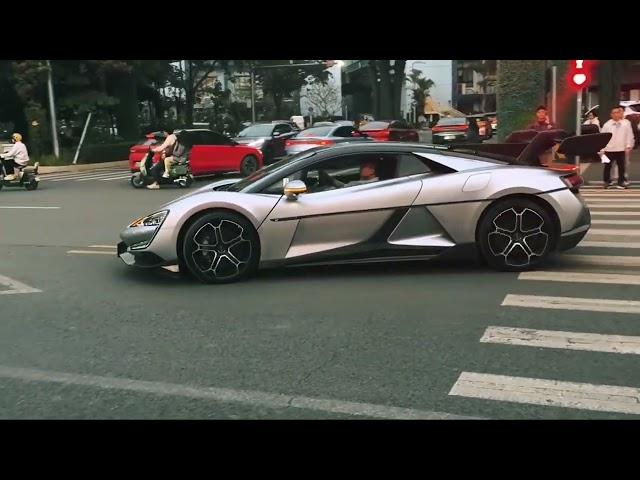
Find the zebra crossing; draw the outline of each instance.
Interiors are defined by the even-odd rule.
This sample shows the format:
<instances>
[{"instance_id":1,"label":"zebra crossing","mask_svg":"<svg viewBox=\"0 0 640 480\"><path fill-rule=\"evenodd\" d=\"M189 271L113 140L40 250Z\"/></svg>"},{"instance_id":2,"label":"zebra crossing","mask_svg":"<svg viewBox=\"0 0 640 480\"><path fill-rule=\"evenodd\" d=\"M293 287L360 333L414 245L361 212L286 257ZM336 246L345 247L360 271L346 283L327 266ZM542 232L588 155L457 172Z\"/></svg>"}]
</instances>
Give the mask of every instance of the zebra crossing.
<instances>
[{"instance_id":1,"label":"zebra crossing","mask_svg":"<svg viewBox=\"0 0 640 480\"><path fill-rule=\"evenodd\" d=\"M105 168L90 170L82 172L65 172L39 175L41 182L65 182L69 181L78 182L99 181L103 182L123 180L131 178L131 173L129 169L125 167L126 168Z\"/></svg>"},{"instance_id":2,"label":"zebra crossing","mask_svg":"<svg viewBox=\"0 0 640 480\"><path fill-rule=\"evenodd\" d=\"M591 211L593 225L586 237L576 248L577 253L569 252L558 257L560 261L540 270L519 273L516 285L527 290L535 285L553 289L553 285L574 284L562 289L563 296L514 293L507 293L499 307L516 313L523 309L555 310L563 322L563 328L554 329L545 321L546 328L536 328L535 324L542 316L536 317L529 329L513 325L489 325L478 340L481 345L508 345L514 348L583 351L590 355L602 354L631 356L640 354L640 219L640 189L610 190L588 186L580 190ZM523 377L503 375L498 372L462 371L449 392L450 396L521 405L532 405L600 412L640 415L640 384L635 387L577 382L571 379ZM568 330L567 323L574 325L570 312L595 312L610 320L607 332L582 331L580 324ZM620 334L615 326L628 319L638 320L636 335ZM584 292L587 285L598 285L594 298L577 295L568 297L567 292ZM596 365L605 365L606 359ZM552 365L560 369L565 365ZM551 365L540 365L541 369ZM616 357L606 357L613 361Z\"/></svg>"}]
</instances>

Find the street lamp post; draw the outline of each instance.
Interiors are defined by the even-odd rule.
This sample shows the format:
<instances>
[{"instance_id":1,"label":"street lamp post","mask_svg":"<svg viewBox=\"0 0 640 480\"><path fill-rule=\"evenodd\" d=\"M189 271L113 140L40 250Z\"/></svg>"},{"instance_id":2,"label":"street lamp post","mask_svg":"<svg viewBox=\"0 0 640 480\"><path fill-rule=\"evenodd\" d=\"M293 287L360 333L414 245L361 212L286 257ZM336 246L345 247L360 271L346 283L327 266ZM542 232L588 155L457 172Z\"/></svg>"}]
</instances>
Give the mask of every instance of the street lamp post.
<instances>
[{"instance_id":1,"label":"street lamp post","mask_svg":"<svg viewBox=\"0 0 640 480\"><path fill-rule=\"evenodd\" d=\"M55 110L54 92L53 91L52 76L51 65L49 60L46 61L48 73L47 85L48 89L48 95L51 123L52 139L54 154L57 159L60 155L57 131L57 126Z\"/></svg>"}]
</instances>

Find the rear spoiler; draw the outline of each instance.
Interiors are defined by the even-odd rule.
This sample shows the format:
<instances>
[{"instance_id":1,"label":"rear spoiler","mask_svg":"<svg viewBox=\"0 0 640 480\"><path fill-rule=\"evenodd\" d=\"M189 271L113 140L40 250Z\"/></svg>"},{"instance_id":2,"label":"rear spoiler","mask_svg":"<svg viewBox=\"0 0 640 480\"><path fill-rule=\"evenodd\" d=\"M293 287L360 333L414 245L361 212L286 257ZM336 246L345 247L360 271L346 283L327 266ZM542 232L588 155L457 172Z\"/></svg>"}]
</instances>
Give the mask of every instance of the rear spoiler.
<instances>
[{"instance_id":1,"label":"rear spoiler","mask_svg":"<svg viewBox=\"0 0 640 480\"><path fill-rule=\"evenodd\" d=\"M516 131L508 136L505 143L493 144L489 143L458 145L452 150L470 150L479 154L486 153L501 156L511 164L527 166L541 166L539 156L559 144L558 153L569 157L580 156L583 163L587 163L600 161L597 153L603 149L610 141L612 133L593 133L577 136L570 136L565 130L554 129L540 132L533 130L526 130Z\"/></svg>"}]
</instances>

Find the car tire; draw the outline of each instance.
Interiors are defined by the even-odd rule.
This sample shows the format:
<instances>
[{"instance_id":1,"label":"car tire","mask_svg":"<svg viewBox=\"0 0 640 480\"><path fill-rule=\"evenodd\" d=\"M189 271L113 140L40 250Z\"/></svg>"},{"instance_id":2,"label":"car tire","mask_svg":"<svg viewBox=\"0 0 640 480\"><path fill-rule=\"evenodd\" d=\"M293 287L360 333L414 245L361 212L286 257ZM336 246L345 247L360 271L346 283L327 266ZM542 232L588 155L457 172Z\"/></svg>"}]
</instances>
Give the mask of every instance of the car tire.
<instances>
[{"instance_id":1,"label":"car tire","mask_svg":"<svg viewBox=\"0 0 640 480\"><path fill-rule=\"evenodd\" d=\"M503 271L524 271L534 268L544 262L557 240L553 220L548 212L536 202L523 197L515 197L495 202L483 215L478 230L478 236L477 240L481 256L491 268Z\"/></svg>"},{"instance_id":2,"label":"car tire","mask_svg":"<svg viewBox=\"0 0 640 480\"><path fill-rule=\"evenodd\" d=\"M258 162L257 158L253 155L246 155L242 160L240 166L240 171L243 176L248 176L255 172L258 168Z\"/></svg>"},{"instance_id":3,"label":"car tire","mask_svg":"<svg viewBox=\"0 0 640 480\"><path fill-rule=\"evenodd\" d=\"M130 182L133 187L139 189L139 188L143 188L145 185L145 183L142 177L141 173L137 172L139 173L134 173L131 177Z\"/></svg>"},{"instance_id":4,"label":"car tire","mask_svg":"<svg viewBox=\"0 0 640 480\"><path fill-rule=\"evenodd\" d=\"M201 282L214 284L229 283L244 279L251 275L258 267L260 252L259 238L257 232L251 223L245 218L235 213L224 211L206 213L199 217L187 228L181 248L182 252L182 259L190 274Z\"/></svg>"}]
</instances>

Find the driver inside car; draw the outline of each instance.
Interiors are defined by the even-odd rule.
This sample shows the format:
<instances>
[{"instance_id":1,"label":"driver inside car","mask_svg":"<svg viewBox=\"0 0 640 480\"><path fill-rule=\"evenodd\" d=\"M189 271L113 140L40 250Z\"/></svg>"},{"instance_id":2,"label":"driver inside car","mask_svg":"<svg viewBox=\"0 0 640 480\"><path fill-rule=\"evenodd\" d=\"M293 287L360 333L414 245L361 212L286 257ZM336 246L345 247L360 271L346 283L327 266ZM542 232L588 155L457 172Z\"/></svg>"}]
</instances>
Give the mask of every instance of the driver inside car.
<instances>
[{"instance_id":1,"label":"driver inside car","mask_svg":"<svg viewBox=\"0 0 640 480\"><path fill-rule=\"evenodd\" d=\"M340 188L349 187L379 181L379 177L377 175L377 161L373 159L363 160L360 166L360 178L361 179L345 183L338 180L329 175L323 170L319 170L319 176L321 183L329 184L335 187Z\"/></svg>"}]
</instances>

